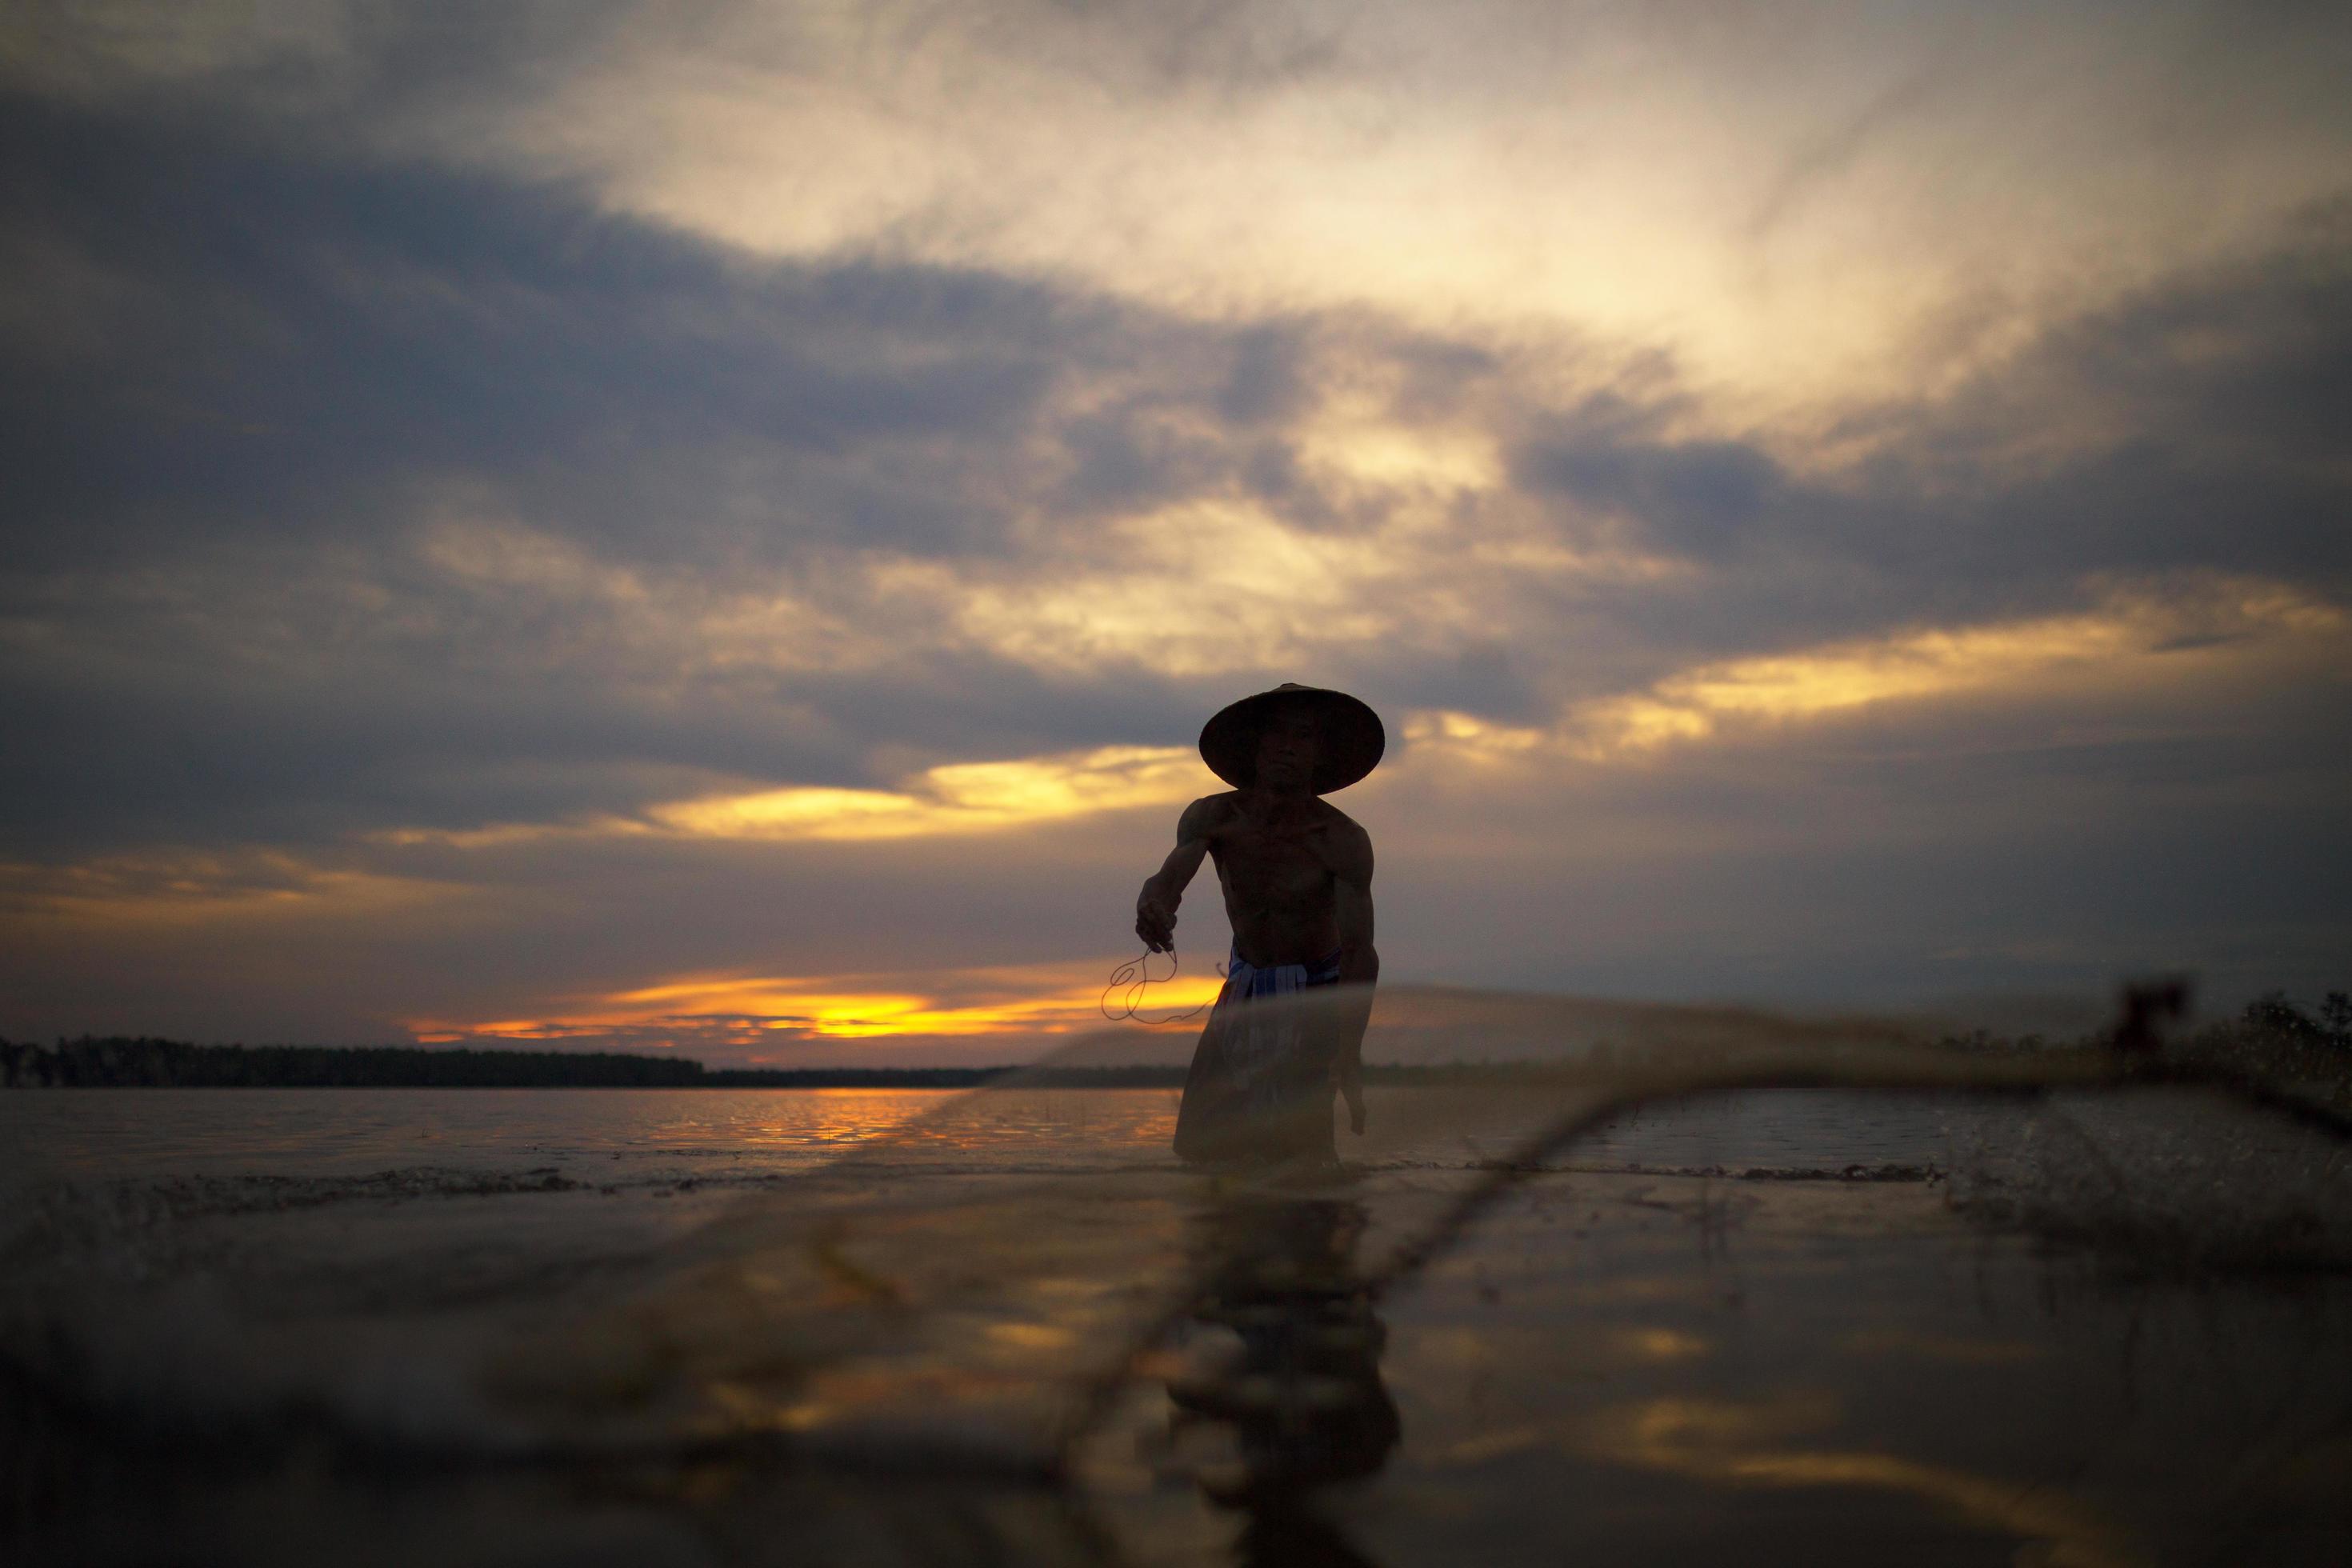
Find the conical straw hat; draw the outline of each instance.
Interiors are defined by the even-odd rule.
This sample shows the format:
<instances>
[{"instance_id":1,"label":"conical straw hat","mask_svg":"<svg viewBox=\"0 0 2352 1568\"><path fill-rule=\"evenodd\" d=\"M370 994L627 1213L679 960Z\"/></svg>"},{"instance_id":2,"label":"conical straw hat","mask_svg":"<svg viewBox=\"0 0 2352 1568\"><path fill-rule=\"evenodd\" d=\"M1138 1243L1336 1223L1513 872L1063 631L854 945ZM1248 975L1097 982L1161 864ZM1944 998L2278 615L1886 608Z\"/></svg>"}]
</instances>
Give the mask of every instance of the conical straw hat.
<instances>
[{"instance_id":1,"label":"conical straw hat","mask_svg":"<svg viewBox=\"0 0 2352 1568\"><path fill-rule=\"evenodd\" d=\"M1282 704L1297 703L1317 714L1320 735L1319 756L1310 787L1318 795L1334 793L1361 780L1378 765L1385 749L1385 732L1380 719L1366 703L1344 692L1286 682L1279 687L1237 700L1212 717L1200 733L1200 752L1213 773L1238 789L1253 784L1258 734L1270 713Z\"/></svg>"}]
</instances>

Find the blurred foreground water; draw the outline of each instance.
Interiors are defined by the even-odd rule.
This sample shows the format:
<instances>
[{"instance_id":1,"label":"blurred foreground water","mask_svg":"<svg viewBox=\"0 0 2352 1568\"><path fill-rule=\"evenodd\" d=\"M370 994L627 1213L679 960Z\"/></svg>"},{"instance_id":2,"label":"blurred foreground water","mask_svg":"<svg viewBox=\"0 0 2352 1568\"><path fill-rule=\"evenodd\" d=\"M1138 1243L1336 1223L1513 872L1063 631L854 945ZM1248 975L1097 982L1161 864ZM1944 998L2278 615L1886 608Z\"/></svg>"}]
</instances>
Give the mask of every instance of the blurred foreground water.
<instances>
[{"instance_id":1,"label":"blurred foreground water","mask_svg":"<svg viewBox=\"0 0 2352 1568\"><path fill-rule=\"evenodd\" d=\"M1812 1089L1755 1090L1622 1112L1502 1183L1496 1168L1562 1108L1538 1089L1374 1089L1372 1134L1343 1176L1205 1177L1171 1163L1172 1090L152 1090L0 1095L0 1415L12 1562L1477 1563L1673 1561L2125 1563L2340 1561L2352 1510L2352 1243L2342 1146L2277 1118L2186 1090L2068 1090L2024 1100ZM1496 1189L1456 1232L1464 1194Z\"/></svg>"}]
</instances>

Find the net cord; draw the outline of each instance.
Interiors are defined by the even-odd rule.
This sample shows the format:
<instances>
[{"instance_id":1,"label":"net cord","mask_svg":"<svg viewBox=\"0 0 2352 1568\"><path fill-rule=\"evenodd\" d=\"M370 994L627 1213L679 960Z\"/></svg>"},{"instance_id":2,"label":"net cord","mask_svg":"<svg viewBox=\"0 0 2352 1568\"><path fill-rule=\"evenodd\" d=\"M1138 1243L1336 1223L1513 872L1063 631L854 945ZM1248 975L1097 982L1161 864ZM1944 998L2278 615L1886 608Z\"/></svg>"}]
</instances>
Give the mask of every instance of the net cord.
<instances>
[{"instance_id":1,"label":"net cord","mask_svg":"<svg viewBox=\"0 0 2352 1568\"><path fill-rule=\"evenodd\" d=\"M1149 973L1149 963L1153 952L1150 948L1137 959L1121 963L1112 971L1097 1005L1104 1016L1113 1022L1131 1022L1149 1027L1190 1021L1212 1006L1213 998L1186 1011L1154 1019L1142 1015L1146 992L1151 984L1164 985L1175 980L1181 966L1172 942L1167 950L1171 963L1167 974L1155 977ZM1222 979L1228 972L1221 964L1216 971ZM1119 994L1117 1004L1113 1002L1114 993Z\"/></svg>"}]
</instances>

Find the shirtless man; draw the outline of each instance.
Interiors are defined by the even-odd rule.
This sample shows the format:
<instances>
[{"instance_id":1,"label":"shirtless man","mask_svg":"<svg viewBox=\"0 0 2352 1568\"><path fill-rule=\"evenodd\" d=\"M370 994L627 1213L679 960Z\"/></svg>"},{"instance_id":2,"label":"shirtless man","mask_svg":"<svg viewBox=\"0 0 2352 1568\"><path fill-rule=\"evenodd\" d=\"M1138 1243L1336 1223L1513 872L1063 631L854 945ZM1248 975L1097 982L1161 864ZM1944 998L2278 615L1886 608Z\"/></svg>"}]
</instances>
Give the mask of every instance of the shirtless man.
<instances>
[{"instance_id":1,"label":"shirtless man","mask_svg":"<svg viewBox=\"0 0 2352 1568\"><path fill-rule=\"evenodd\" d=\"M1346 1102L1353 1132L1365 1131L1360 1051L1380 966L1373 942L1372 848L1365 829L1318 796L1362 778L1377 763L1385 739L1371 710L1342 693L1288 685L1234 704L1212 720L1201 737L1203 757L1235 790L1192 802L1179 820L1176 847L1138 897L1136 931L1152 952L1172 952L1177 907L1205 856L1214 859L1234 940L1228 978L1192 1059L1174 1140L1185 1160L1333 1160L1330 1100L1335 1085ZM1328 988L1330 994L1269 1007L1269 999Z\"/></svg>"}]
</instances>

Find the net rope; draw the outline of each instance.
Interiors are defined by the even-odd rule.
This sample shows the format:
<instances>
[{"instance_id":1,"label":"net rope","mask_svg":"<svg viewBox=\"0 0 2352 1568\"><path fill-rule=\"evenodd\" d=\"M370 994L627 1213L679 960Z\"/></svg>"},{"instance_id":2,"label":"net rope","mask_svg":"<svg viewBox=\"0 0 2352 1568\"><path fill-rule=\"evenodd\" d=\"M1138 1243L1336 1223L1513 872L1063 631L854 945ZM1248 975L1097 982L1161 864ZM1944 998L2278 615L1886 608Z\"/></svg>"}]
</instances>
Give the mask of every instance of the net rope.
<instances>
[{"instance_id":1,"label":"net rope","mask_svg":"<svg viewBox=\"0 0 2352 1568\"><path fill-rule=\"evenodd\" d=\"M1166 950L1171 962L1168 974L1154 977L1148 972L1153 951L1149 949L1139 958L1121 963L1111 972L1097 1005L1104 1017L1114 1023L1129 1022L1150 1027L1191 1021L1213 1005L1214 997L1188 1010L1155 1019L1142 1016L1146 992L1151 984L1167 985L1176 978L1181 967L1172 942ZM1224 966L1219 964L1216 971L1222 979L1227 973Z\"/></svg>"}]
</instances>

